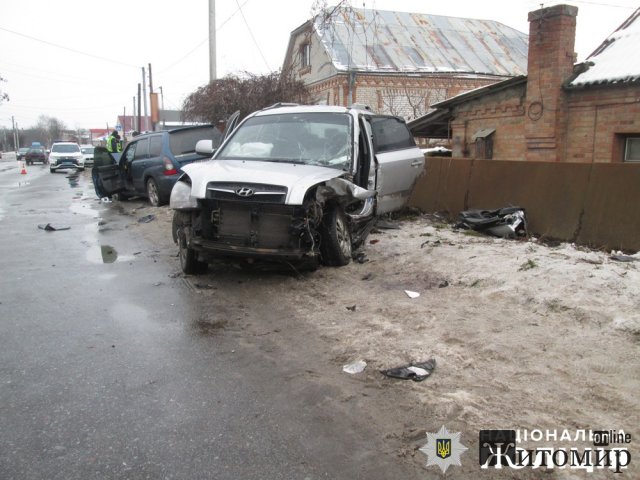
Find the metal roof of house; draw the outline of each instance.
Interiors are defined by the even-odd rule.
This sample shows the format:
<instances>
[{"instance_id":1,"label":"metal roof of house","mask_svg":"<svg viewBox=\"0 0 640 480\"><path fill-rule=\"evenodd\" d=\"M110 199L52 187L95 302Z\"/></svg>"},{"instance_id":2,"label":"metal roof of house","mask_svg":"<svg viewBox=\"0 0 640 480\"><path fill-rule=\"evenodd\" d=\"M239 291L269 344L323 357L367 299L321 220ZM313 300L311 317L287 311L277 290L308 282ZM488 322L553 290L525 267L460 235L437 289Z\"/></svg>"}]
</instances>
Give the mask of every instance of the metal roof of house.
<instances>
[{"instance_id":1,"label":"metal roof of house","mask_svg":"<svg viewBox=\"0 0 640 480\"><path fill-rule=\"evenodd\" d=\"M336 69L382 72L450 73L510 76L526 74L527 67L528 35L495 21L411 13L352 8L336 8L323 15L315 16L314 26Z\"/></svg>"},{"instance_id":2,"label":"metal roof of house","mask_svg":"<svg viewBox=\"0 0 640 480\"><path fill-rule=\"evenodd\" d=\"M612 34L590 55L582 66L587 68L583 72L577 75L568 85L572 87L600 84L606 84L630 82L640 80L640 56L637 51L640 44L640 7Z\"/></svg>"}]
</instances>

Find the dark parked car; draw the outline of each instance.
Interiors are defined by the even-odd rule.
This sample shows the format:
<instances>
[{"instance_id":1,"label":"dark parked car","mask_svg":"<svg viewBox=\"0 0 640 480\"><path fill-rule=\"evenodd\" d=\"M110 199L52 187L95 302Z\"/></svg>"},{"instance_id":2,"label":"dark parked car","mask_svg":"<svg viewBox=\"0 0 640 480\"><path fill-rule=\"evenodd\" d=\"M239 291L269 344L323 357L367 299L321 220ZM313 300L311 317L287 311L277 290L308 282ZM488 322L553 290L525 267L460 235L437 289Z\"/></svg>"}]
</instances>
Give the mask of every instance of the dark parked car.
<instances>
[{"instance_id":1,"label":"dark parked car","mask_svg":"<svg viewBox=\"0 0 640 480\"><path fill-rule=\"evenodd\" d=\"M17 161L24 160L25 157L27 152L29 151L29 147L22 147L21 149L20 147L16 153Z\"/></svg>"},{"instance_id":2,"label":"dark parked car","mask_svg":"<svg viewBox=\"0 0 640 480\"><path fill-rule=\"evenodd\" d=\"M118 160L102 147L96 147L94 154L94 171L92 175L97 194L101 197L109 197L117 193L120 198L139 196L147 197L152 205L157 206L168 203L172 188L182 173L182 166L198 160L209 159L210 155L197 154L195 150L196 143L200 140L211 140L215 146L220 143L221 133L212 125L201 125L145 134L136 137L126 146Z\"/></svg>"},{"instance_id":3,"label":"dark parked car","mask_svg":"<svg viewBox=\"0 0 640 480\"><path fill-rule=\"evenodd\" d=\"M27 165L31 165L35 162L40 162L43 164L47 164L47 157L44 148L30 148L27 152L25 156L25 160Z\"/></svg>"}]
</instances>

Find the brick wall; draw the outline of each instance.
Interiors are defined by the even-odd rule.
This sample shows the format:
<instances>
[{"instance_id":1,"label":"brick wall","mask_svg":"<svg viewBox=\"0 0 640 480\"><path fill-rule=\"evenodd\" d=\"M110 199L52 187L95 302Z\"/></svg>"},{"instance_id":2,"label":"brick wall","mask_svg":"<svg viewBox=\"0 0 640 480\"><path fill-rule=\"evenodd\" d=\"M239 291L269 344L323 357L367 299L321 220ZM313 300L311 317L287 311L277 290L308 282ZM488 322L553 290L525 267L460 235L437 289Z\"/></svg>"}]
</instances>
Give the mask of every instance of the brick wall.
<instances>
[{"instance_id":1,"label":"brick wall","mask_svg":"<svg viewBox=\"0 0 640 480\"><path fill-rule=\"evenodd\" d=\"M452 131L452 152L454 157L475 157L475 147L472 138L477 131L491 127L497 131L493 136L493 159L524 159L524 134L525 112L523 103L526 90L524 86L517 86L467 102L456 108L454 116L455 120L451 123Z\"/></svg>"},{"instance_id":2,"label":"brick wall","mask_svg":"<svg viewBox=\"0 0 640 480\"><path fill-rule=\"evenodd\" d=\"M633 135L640 136L640 87L627 85L610 85L576 89L567 91L567 139L564 153L566 161L573 162L621 162L624 154L623 143L625 135Z\"/></svg>"},{"instance_id":3,"label":"brick wall","mask_svg":"<svg viewBox=\"0 0 640 480\"><path fill-rule=\"evenodd\" d=\"M375 112L400 116L410 120L428 112L430 105L467 91L494 83L501 79L494 77L480 77L458 78L453 75L436 75L417 77L411 77L396 74L382 75L356 73L355 82L352 88L353 103L369 105ZM335 75L328 79L323 80L309 86L313 96L316 101L329 99L327 104L349 106L349 86L348 77L345 73Z\"/></svg>"},{"instance_id":4,"label":"brick wall","mask_svg":"<svg viewBox=\"0 0 640 480\"><path fill-rule=\"evenodd\" d=\"M514 86L454 106L451 138L454 157L477 158L473 140L474 134L483 129L494 128L492 159L584 163L622 162L625 136L640 135L640 85L600 85L583 88L563 88L564 82L573 75L573 54L576 8L563 5L559 5L530 13L529 71L526 85Z\"/></svg>"}]
</instances>

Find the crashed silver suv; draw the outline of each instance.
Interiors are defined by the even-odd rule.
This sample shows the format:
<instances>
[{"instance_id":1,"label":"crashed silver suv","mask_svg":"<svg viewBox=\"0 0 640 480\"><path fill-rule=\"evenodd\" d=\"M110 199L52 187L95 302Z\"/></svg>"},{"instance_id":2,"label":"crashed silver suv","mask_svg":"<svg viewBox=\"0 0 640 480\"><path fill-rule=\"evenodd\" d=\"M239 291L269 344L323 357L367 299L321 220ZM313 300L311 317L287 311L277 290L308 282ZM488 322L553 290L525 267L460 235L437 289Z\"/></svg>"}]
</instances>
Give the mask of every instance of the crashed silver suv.
<instances>
[{"instance_id":1,"label":"crashed silver suv","mask_svg":"<svg viewBox=\"0 0 640 480\"><path fill-rule=\"evenodd\" d=\"M349 263L355 250L363 244L377 216L403 207L424 164L424 156L417 147L403 119L375 114L366 108L329 106L275 106L251 114L234 129L232 121L225 140L209 161L190 164L183 167L184 173L171 191L170 206L174 209L173 236L179 247L181 265L185 274L205 271L209 260L216 257L235 256L290 260L319 260L326 265L342 266ZM196 146L196 151L213 153L211 146L205 139Z\"/></svg>"}]
</instances>

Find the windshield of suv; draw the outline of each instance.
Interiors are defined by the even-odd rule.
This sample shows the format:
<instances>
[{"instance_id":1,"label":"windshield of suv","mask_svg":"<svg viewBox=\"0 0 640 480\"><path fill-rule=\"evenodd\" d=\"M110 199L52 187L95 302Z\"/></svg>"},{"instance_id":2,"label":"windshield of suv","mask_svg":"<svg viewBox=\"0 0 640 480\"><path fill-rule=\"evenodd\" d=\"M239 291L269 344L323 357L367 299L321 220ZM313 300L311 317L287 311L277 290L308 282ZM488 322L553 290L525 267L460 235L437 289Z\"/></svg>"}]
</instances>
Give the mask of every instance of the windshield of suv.
<instances>
[{"instance_id":1,"label":"windshield of suv","mask_svg":"<svg viewBox=\"0 0 640 480\"><path fill-rule=\"evenodd\" d=\"M221 151L216 155L216 159L231 159L295 163L324 166L344 170L350 167L352 155L352 124L350 114L319 112L317 113L290 113L256 116L249 119L239 127Z\"/></svg>"},{"instance_id":2,"label":"windshield of suv","mask_svg":"<svg viewBox=\"0 0 640 480\"><path fill-rule=\"evenodd\" d=\"M52 152L59 153L76 153L80 151L80 149L78 145L72 144L54 144L51 149Z\"/></svg>"}]
</instances>

